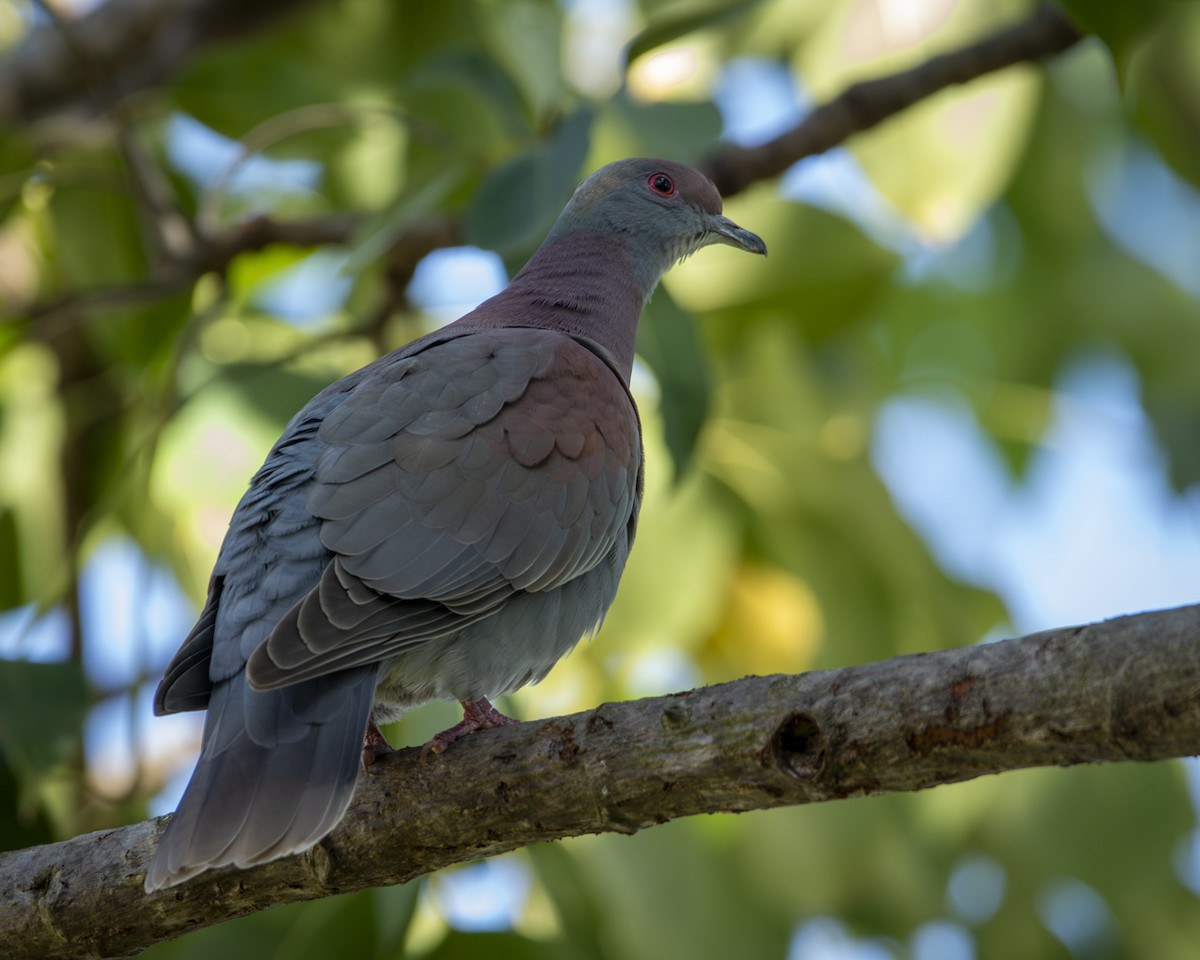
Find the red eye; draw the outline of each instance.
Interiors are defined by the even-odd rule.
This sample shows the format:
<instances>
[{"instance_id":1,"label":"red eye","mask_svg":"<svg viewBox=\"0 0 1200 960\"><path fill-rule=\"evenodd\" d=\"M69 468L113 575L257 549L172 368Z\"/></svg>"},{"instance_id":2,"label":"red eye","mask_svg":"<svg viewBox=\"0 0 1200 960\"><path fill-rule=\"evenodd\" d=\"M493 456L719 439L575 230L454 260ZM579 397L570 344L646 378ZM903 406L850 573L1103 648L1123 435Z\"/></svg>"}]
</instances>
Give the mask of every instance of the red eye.
<instances>
[{"instance_id":1,"label":"red eye","mask_svg":"<svg viewBox=\"0 0 1200 960\"><path fill-rule=\"evenodd\" d=\"M676 191L676 187L674 182L671 177L664 173L658 172L650 175L647 182L651 190L661 196L670 197L674 195Z\"/></svg>"}]
</instances>

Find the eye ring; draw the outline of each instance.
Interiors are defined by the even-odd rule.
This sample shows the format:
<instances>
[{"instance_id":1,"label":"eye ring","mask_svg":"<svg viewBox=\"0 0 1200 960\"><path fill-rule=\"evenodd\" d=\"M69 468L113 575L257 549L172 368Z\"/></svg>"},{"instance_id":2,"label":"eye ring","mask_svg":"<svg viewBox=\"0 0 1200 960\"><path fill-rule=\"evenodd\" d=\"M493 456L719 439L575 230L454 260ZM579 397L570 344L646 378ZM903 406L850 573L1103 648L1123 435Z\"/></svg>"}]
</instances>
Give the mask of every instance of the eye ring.
<instances>
[{"instance_id":1,"label":"eye ring","mask_svg":"<svg viewBox=\"0 0 1200 960\"><path fill-rule=\"evenodd\" d=\"M675 183L671 177L665 173L661 172L654 172L647 179L647 185L652 192L663 197L672 197L676 195L677 189Z\"/></svg>"}]
</instances>

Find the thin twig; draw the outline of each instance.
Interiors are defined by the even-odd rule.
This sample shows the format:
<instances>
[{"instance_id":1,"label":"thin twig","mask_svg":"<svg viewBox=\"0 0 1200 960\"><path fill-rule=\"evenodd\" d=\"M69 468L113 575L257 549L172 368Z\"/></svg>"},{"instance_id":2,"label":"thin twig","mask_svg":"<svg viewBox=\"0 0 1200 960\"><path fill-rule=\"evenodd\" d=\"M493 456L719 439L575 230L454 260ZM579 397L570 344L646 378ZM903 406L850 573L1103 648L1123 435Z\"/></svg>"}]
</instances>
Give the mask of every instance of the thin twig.
<instances>
[{"instance_id":1,"label":"thin twig","mask_svg":"<svg viewBox=\"0 0 1200 960\"><path fill-rule=\"evenodd\" d=\"M110 65L108 84L122 96L162 84L174 76L206 42L253 32L265 23L308 6L311 0L108 0L78 19L76 34L86 50L89 62ZM77 58L68 49L62 35L52 27L36 27L0 61L0 124L13 125L93 105L94 87L89 77L79 70Z\"/></svg>"},{"instance_id":2,"label":"thin twig","mask_svg":"<svg viewBox=\"0 0 1200 960\"><path fill-rule=\"evenodd\" d=\"M99 112L107 116L113 125L117 146L125 162L125 177L135 202L147 248L153 261L161 267L179 259L191 256L195 248L196 236L192 223L180 210L169 182L138 140L135 125L124 99L114 85L110 65L100 60L97 51L84 42L75 21L61 15L56 6L43 0L33 0L59 34L80 75L86 79L86 92Z\"/></svg>"}]
</instances>

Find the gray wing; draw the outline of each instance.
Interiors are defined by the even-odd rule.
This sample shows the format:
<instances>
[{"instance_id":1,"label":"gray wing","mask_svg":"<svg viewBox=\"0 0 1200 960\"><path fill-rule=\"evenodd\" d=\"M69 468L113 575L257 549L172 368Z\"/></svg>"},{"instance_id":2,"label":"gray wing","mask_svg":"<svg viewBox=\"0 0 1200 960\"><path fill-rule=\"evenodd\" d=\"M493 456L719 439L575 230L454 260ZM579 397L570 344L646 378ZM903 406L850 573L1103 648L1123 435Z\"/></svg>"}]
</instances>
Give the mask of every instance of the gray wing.
<instances>
[{"instance_id":1,"label":"gray wing","mask_svg":"<svg viewBox=\"0 0 1200 960\"><path fill-rule=\"evenodd\" d=\"M415 644L451 634L496 612L517 593L549 592L597 566L619 537L631 537L641 470L640 428L632 401L620 379L594 352L564 334L532 329L485 330L437 344L384 369L326 416L318 436L327 446L316 467L307 509L321 519L320 540L333 555L313 588L287 614L250 658L246 672L254 689L277 688L353 666L384 661Z\"/></svg>"},{"instance_id":2,"label":"gray wing","mask_svg":"<svg viewBox=\"0 0 1200 960\"><path fill-rule=\"evenodd\" d=\"M306 491L321 446L316 433L327 409L354 381L332 387L297 415L269 456L236 509L218 559L204 610L165 673L154 700L158 714L208 707L200 758L179 806L160 841L146 878L147 891L178 883L210 867L233 863L243 868L310 847L336 825L352 795L357 776L361 744L375 689L377 667L365 667L280 690L252 691L244 678L245 657L266 637L272 627L319 578L329 556L319 537L319 523L305 508Z\"/></svg>"}]
</instances>

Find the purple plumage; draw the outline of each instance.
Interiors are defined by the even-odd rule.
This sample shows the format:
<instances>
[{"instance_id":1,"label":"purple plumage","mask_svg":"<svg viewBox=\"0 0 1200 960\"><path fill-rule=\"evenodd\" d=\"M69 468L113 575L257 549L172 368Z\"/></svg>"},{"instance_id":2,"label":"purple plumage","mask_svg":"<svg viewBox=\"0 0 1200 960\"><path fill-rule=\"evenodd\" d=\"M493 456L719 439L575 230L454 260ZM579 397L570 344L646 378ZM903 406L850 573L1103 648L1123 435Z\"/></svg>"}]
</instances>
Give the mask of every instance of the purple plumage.
<instances>
[{"instance_id":1,"label":"purple plumage","mask_svg":"<svg viewBox=\"0 0 1200 960\"><path fill-rule=\"evenodd\" d=\"M438 751L470 729L504 722L487 700L542 678L581 638L597 628L613 599L633 540L642 488L641 426L628 388L637 324L646 299L675 260L716 241L765 254L762 240L720 215L722 201L712 183L689 167L659 159L631 159L604 166L580 186L541 247L504 291L464 317L332 384L295 415L238 505L215 566L207 604L157 689L157 713L208 708L200 760L147 873L146 890L158 890L223 864L245 867L309 848L338 824L351 798L364 750L379 752L374 724L434 698L459 700L467 719L430 744Z\"/></svg>"}]
</instances>

